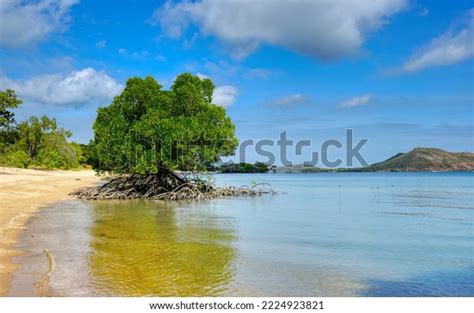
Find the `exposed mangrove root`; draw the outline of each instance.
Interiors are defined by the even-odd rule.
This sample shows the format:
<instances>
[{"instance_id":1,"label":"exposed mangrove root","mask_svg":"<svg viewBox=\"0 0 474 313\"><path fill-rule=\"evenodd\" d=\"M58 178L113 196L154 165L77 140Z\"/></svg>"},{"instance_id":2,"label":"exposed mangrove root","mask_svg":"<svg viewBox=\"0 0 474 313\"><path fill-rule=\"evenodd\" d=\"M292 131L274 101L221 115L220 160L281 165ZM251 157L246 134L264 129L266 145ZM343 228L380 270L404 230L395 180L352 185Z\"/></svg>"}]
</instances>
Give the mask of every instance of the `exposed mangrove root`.
<instances>
[{"instance_id":1,"label":"exposed mangrove root","mask_svg":"<svg viewBox=\"0 0 474 313\"><path fill-rule=\"evenodd\" d=\"M276 192L270 188L268 184L255 184L251 186L231 187L217 187L208 182L198 178L181 177L174 173L170 172L160 175L156 174L150 175L123 175L112 179L101 186L84 188L72 192L71 195L75 196L80 199L94 200L113 199L140 199L163 200L206 200L227 197L240 197L244 196L251 197L260 196L264 194L273 194Z\"/></svg>"}]
</instances>

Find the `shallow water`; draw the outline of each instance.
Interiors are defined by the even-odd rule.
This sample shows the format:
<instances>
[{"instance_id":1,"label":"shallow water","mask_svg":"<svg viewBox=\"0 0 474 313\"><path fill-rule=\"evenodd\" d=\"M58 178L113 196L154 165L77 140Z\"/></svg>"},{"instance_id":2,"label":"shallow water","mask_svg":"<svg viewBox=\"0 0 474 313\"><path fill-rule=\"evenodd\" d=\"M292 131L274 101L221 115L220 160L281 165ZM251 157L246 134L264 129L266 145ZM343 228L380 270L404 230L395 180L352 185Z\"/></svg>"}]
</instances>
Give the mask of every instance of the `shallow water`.
<instances>
[{"instance_id":1,"label":"shallow water","mask_svg":"<svg viewBox=\"0 0 474 313\"><path fill-rule=\"evenodd\" d=\"M253 181L270 183L280 194L255 198L223 199L200 203L173 203L146 201L65 201L41 210L30 221L19 246L26 254L15 259L22 267L14 273L10 295L118 295L202 296L206 295L273 296L474 296L474 173L322 173L318 174L222 174L214 176L218 184L241 185Z\"/></svg>"}]
</instances>

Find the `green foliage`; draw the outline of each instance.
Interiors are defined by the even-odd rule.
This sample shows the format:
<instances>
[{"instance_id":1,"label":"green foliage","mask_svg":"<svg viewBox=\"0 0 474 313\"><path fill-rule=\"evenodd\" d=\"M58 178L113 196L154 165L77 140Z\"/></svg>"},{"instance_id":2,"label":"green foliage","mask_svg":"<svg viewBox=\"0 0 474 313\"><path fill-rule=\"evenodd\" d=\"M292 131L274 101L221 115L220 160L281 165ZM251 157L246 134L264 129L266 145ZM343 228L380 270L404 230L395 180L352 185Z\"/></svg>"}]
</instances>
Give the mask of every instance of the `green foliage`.
<instances>
[{"instance_id":1,"label":"green foliage","mask_svg":"<svg viewBox=\"0 0 474 313\"><path fill-rule=\"evenodd\" d=\"M238 143L234 134L235 128L222 107L212 104L214 85L210 79L202 80L198 77L190 74L183 74L177 77L170 90L163 90L161 85L151 77L129 79L123 92L107 107L100 108L94 125L95 136L91 147L95 161L94 168L98 171L109 171L117 173L131 173L148 174L174 170L200 170L205 168L207 164L217 161L220 157L232 154Z\"/></svg>"},{"instance_id":2,"label":"green foliage","mask_svg":"<svg viewBox=\"0 0 474 313\"><path fill-rule=\"evenodd\" d=\"M92 142L88 144L80 144L82 155L80 162L83 166L91 166L95 169L98 165L97 153L96 152L95 147Z\"/></svg>"},{"instance_id":3,"label":"green foliage","mask_svg":"<svg viewBox=\"0 0 474 313\"><path fill-rule=\"evenodd\" d=\"M80 154L75 145L68 143L67 138L71 136L70 132L62 129L58 129L54 120L54 128L43 128L43 132L41 140L38 145L35 156L32 156L32 166L37 167L42 167L50 169L56 168L65 169L75 168L79 167ZM52 122L46 118L45 123Z\"/></svg>"},{"instance_id":4,"label":"green foliage","mask_svg":"<svg viewBox=\"0 0 474 313\"><path fill-rule=\"evenodd\" d=\"M13 125L13 114L5 109L10 108L14 108L21 104L21 100L17 99L13 90L7 90L4 92L0 92L0 121L4 123L0 126L0 166L5 166L26 168L30 167L52 169L69 169L79 167L81 163L86 161L82 148L79 144L67 142L72 132L58 127L56 120L44 116L40 118L33 116L17 125Z\"/></svg>"},{"instance_id":5,"label":"green foliage","mask_svg":"<svg viewBox=\"0 0 474 313\"><path fill-rule=\"evenodd\" d=\"M243 163L239 163L235 164L234 163L221 166L220 171L224 173L267 173L269 170L267 165L263 163L259 162L254 163L256 164Z\"/></svg>"},{"instance_id":6,"label":"green foliage","mask_svg":"<svg viewBox=\"0 0 474 313\"><path fill-rule=\"evenodd\" d=\"M56 120L44 116L40 119L37 117L32 117L28 120L20 123L17 129L18 135L18 139L14 144L10 146L4 157L6 161L5 165L24 167L30 167L52 169L56 168L63 169L67 169L79 167L79 157L78 152L75 146L66 140L72 135L69 131L57 127ZM11 160L19 160L14 162Z\"/></svg>"},{"instance_id":7,"label":"green foliage","mask_svg":"<svg viewBox=\"0 0 474 313\"><path fill-rule=\"evenodd\" d=\"M268 170L268 165L264 163L260 162L256 162L254 165L257 171L258 172L262 173L263 172L268 172L269 168Z\"/></svg>"},{"instance_id":8,"label":"green foliage","mask_svg":"<svg viewBox=\"0 0 474 313\"><path fill-rule=\"evenodd\" d=\"M26 152L22 150L18 150L17 147L14 147L1 154L0 155L0 165L3 166L10 167L27 168L30 162L30 158Z\"/></svg>"},{"instance_id":9,"label":"green foliage","mask_svg":"<svg viewBox=\"0 0 474 313\"><path fill-rule=\"evenodd\" d=\"M7 126L9 127L0 128L0 155L1 155L6 152L7 149L18 140L18 132L17 128L11 126Z\"/></svg>"},{"instance_id":10,"label":"green foliage","mask_svg":"<svg viewBox=\"0 0 474 313\"><path fill-rule=\"evenodd\" d=\"M6 89L5 91L0 91L0 154L3 154L9 145L13 144L17 139L18 135L16 130L13 124L14 122L14 113L10 111L22 103L22 101L18 99L14 91L10 89Z\"/></svg>"},{"instance_id":11,"label":"green foliage","mask_svg":"<svg viewBox=\"0 0 474 313\"><path fill-rule=\"evenodd\" d=\"M313 167L305 166L301 168L301 172L304 173L317 173L330 172L335 171L332 169L316 167Z\"/></svg>"},{"instance_id":12,"label":"green foliage","mask_svg":"<svg viewBox=\"0 0 474 313\"><path fill-rule=\"evenodd\" d=\"M10 89L6 89L5 91L0 91L0 128L7 127L14 123L14 113L10 110L16 108L23 102L19 99L18 99L14 91Z\"/></svg>"}]
</instances>

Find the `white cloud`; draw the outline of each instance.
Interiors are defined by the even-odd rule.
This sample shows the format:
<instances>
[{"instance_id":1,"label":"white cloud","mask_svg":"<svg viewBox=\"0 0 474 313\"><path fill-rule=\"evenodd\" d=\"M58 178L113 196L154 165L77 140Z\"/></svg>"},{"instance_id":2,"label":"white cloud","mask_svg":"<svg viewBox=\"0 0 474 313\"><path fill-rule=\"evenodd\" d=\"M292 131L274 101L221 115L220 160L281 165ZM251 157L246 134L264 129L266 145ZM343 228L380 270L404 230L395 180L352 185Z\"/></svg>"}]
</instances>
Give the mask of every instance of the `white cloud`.
<instances>
[{"instance_id":1,"label":"white cloud","mask_svg":"<svg viewBox=\"0 0 474 313\"><path fill-rule=\"evenodd\" d=\"M60 74L49 74L37 76L26 80L14 80L0 76L0 89L10 88L16 91L20 98L37 103L58 105L62 106L73 105L82 105L90 102L110 100L122 91L123 86L119 84L112 78L102 72L99 72L91 68L71 72L66 75Z\"/></svg>"},{"instance_id":2,"label":"white cloud","mask_svg":"<svg viewBox=\"0 0 474 313\"><path fill-rule=\"evenodd\" d=\"M0 3L0 47L15 48L33 45L44 39L52 32L64 30L70 17L68 13L71 7L79 1L77 0L44 0L32 1L10 0L1 0Z\"/></svg>"},{"instance_id":3,"label":"white cloud","mask_svg":"<svg viewBox=\"0 0 474 313\"><path fill-rule=\"evenodd\" d=\"M371 101L372 97L372 95L370 94L366 94L364 95L353 97L344 101L340 102L338 105L339 108L350 108L358 106L366 105L367 104Z\"/></svg>"},{"instance_id":4,"label":"white cloud","mask_svg":"<svg viewBox=\"0 0 474 313\"><path fill-rule=\"evenodd\" d=\"M118 49L118 51L119 54L124 57L129 57L135 59L144 59L150 56L150 52L146 50L136 51L129 51L123 48Z\"/></svg>"},{"instance_id":5,"label":"white cloud","mask_svg":"<svg viewBox=\"0 0 474 313\"><path fill-rule=\"evenodd\" d=\"M156 55L154 59L159 62L164 62L166 61L166 57L163 55Z\"/></svg>"},{"instance_id":6,"label":"white cloud","mask_svg":"<svg viewBox=\"0 0 474 313\"><path fill-rule=\"evenodd\" d=\"M213 103L224 107L228 107L235 103L236 99L238 95L238 90L234 87L229 85L225 85L223 86L217 87L214 89L213 98Z\"/></svg>"},{"instance_id":7,"label":"white cloud","mask_svg":"<svg viewBox=\"0 0 474 313\"><path fill-rule=\"evenodd\" d=\"M215 88L213 94L213 103L221 106L226 107L230 106L235 102L238 95L238 89L233 86L227 85L223 85L225 86L220 86ZM195 75L201 79L209 79L211 78L207 75L200 72L197 72Z\"/></svg>"},{"instance_id":8,"label":"white cloud","mask_svg":"<svg viewBox=\"0 0 474 313\"><path fill-rule=\"evenodd\" d=\"M425 8L427 7L422 7L419 13L420 16L427 16L429 13L429 9Z\"/></svg>"},{"instance_id":9,"label":"white cloud","mask_svg":"<svg viewBox=\"0 0 474 313\"><path fill-rule=\"evenodd\" d=\"M270 69L260 68L253 68L245 67L239 64L230 63L225 61L221 61L217 62L208 61L203 64L199 64L205 68L205 70L211 73L213 77L222 78L236 77L250 79L267 79L272 76L276 75L276 71Z\"/></svg>"},{"instance_id":10,"label":"white cloud","mask_svg":"<svg viewBox=\"0 0 474 313\"><path fill-rule=\"evenodd\" d=\"M293 94L288 96L287 96L273 100L268 103L268 105L276 107L287 107L295 105L304 104L308 103L309 99L303 95L301 94Z\"/></svg>"},{"instance_id":11,"label":"white cloud","mask_svg":"<svg viewBox=\"0 0 474 313\"><path fill-rule=\"evenodd\" d=\"M448 32L434 39L428 44L418 50L402 67L403 72L416 72L431 67L440 66L444 66L460 62L468 59L474 57L474 44L473 40L474 36L474 9L471 9L468 13L468 19L467 26L457 32Z\"/></svg>"},{"instance_id":12,"label":"white cloud","mask_svg":"<svg viewBox=\"0 0 474 313\"><path fill-rule=\"evenodd\" d=\"M195 75L199 77L201 80L209 78L209 76L204 74L200 72L197 72Z\"/></svg>"},{"instance_id":13,"label":"white cloud","mask_svg":"<svg viewBox=\"0 0 474 313\"><path fill-rule=\"evenodd\" d=\"M326 60L334 59L358 53L369 33L377 30L386 23L386 18L400 11L405 7L407 0L360 0L356 1L338 0L299 0L260 1L238 0L229 1L215 0L202 0L195 2L184 1L177 3L167 2L154 12L150 22L161 26L163 34L174 39L182 36L191 24L197 25L202 34L216 37L232 50L235 57L243 58L255 51L260 44L271 44L285 47L296 52Z\"/></svg>"},{"instance_id":14,"label":"white cloud","mask_svg":"<svg viewBox=\"0 0 474 313\"><path fill-rule=\"evenodd\" d=\"M101 48L105 48L107 44L106 41L107 40L101 40L96 43L96 47Z\"/></svg>"}]
</instances>

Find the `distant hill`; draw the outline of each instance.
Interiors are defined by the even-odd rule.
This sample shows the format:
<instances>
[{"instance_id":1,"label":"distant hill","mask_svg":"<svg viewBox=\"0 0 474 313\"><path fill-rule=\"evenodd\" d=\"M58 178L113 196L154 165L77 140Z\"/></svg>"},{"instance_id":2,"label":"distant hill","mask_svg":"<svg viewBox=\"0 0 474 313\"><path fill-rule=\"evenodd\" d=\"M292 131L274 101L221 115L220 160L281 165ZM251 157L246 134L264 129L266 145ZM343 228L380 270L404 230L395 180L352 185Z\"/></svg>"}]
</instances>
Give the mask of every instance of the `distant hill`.
<instances>
[{"instance_id":1,"label":"distant hill","mask_svg":"<svg viewBox=\"0 0 474 313\"><path fill-rule=\"evenodd\" d=\"M455 153L433 148L416 148L406 153L399 153L384 161L370 165L366 167L352 168L342 168L332 169L298 165L291 167L277 167L275 172L293 172L310 173L333 172L381 172L385 171L402 172L440 171L448 172L449 171L474 171L474 153L466 152Z\"/></svg>"},{"instance_id":2,"label":"distant hill","mask_svg":"<svg viewBox=\"0 0 474 313\"><path fill-rule=\"evenodd\" d=\"M474 153L466 152L454 153L434 148L416 148L406 153L400 153L382 162L376 163L361 169L364 171L474 171Z\"/></svg>"}]
</instances>

